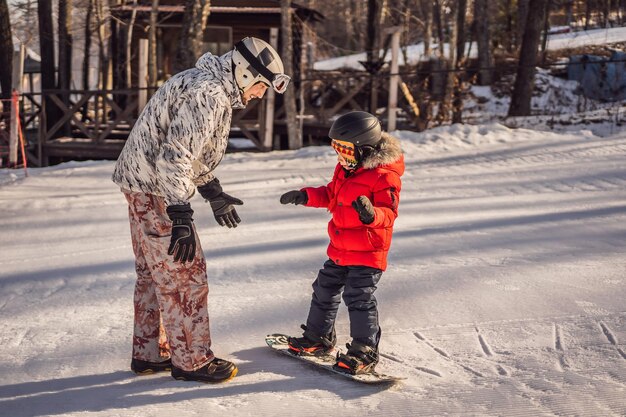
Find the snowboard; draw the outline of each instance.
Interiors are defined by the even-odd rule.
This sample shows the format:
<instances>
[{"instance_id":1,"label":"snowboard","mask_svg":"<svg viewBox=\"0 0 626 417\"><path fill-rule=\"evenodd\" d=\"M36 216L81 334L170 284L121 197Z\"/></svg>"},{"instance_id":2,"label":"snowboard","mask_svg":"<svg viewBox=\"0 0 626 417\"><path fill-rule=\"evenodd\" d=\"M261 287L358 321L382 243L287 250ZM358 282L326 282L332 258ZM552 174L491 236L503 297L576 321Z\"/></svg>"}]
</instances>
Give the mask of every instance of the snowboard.
<instances>
[{"instance_id":1,"label":"snowboard","mask_svg":"<svg viewBox=\"0 0 626 417\"><path fill-rule=\"evenodd\" d=\"M288 347L288 336L283 334L271 334L266 336L265 340L268 346L280 354L292 357L337 375L340 375L354 381L367 384L392 384L404 379L403 377L391 376L375 372L371 373L354 375L346 372L343 372L334 368L336 350L330 353L322 356L314 356L298 355L292 352Z\"/></svg>"}]
</instances>

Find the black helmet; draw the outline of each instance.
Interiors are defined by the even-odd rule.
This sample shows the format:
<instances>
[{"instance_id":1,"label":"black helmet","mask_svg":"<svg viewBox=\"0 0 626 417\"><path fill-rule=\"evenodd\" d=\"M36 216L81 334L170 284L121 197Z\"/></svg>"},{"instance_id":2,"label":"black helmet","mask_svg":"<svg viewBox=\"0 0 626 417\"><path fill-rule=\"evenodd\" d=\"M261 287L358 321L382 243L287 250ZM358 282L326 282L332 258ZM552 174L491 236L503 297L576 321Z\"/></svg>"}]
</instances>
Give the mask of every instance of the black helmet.
<instances>
[{"instance_id":1,"label":"black helmet","mask_svg":"<svg viewBox=\"0 0 626 417\"><path fill-rule=\"evenodd\" d=\"M358 147L367 145L374 146L380 141L382 134L382 130L380 122L377 117L367 112L359 111L353 111L340 116L332 125L329 132L329 137L333 139L350 142Z\"/></svg>"}]
</instances>

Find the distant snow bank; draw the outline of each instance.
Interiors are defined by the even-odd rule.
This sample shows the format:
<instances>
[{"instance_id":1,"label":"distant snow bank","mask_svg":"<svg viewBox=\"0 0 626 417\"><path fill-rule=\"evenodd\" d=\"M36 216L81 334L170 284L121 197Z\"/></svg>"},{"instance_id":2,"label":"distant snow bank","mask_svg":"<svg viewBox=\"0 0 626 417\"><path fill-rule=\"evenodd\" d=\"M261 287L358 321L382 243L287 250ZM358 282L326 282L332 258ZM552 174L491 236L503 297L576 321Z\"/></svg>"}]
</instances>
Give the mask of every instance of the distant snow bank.
<instances>
[{"instance_id":1,"label":"distant snow bank","mask_svg":"<svg viewBox=\"0 0 626 417\"><path fill-rule=\"evenodd\" d=\"M558 50L593 45L611 44L621 42L626 42L626 27L598 29L585 31L565 33L561 33L549 35L547 48L550 50ZM327 71L345 68L363 70L363 66L358 61L366 61L366 52L362 53L328 59L316 62L314 65L314 70ZM407 46L407 61L406 64L402 53L399 57L399 65L414 65L424 58L424 43ZM476 44L471 44L471 51L468 43L465 50L470 50L469 54L470 58L476 58ZM449 44L444 44L444 54L448 54ZM391 58L391 54L389 52L385 58L386 62L390 62ZM438 48L438 44L433 44L432 49Z\"/></svg>"}]
</instances>

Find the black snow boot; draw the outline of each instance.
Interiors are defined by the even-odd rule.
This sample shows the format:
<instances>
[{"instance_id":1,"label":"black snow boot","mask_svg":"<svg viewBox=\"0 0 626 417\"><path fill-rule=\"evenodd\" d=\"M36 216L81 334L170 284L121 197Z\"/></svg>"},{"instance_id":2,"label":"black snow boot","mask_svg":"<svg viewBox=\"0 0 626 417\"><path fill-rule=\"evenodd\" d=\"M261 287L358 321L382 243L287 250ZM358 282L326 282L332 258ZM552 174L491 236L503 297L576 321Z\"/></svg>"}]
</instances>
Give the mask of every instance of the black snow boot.
<instances>
[{"instance_id":1,"label":"black snow boot","mask_svg":"<svg viewBox=\"0 0 626 417\"><path fill-rule=\"evenodd\" d=\"M335 365L332 367L336 370L343 372L349 373L354 375L359 374L372 373L379 359L378 350L377 348L354 341L350 344L346 344L348 350L346 354L338 353Z\"/></svg>"},{"instance_id":2,"label":"black snow boot","mask_svg":"<svg viewBox=\"0 0 626 417\"><path fill-rule=\"evenodd\" d=\"M301 327L304 331L303 336L298 338L294 337L289 337L288 341L290 352L300 355L322 356L332 351L336 343L336 334L334 328L329 336L320 336L313 332L307 329L306 325L301 325Z\"/></svg>"},{"instance_id":3,"label":"black snow boot","mask_svg":"<svg viewBox=\"0 0 626 417\"><path fill-rule=\"evenodd\" d=\"M171 359L167 359L161 362L150 362L138 359L133 358L131 362L131 371L138 375L146 375L153 374L158 372L171 371L172 367Z\"/></svg>"},{"instance_id":4,"label":"black snow boot","mask_svg":"<svg viewBox=\"0 0 626 417\"><path fill-rule=\"evenodd\" d=\"M203 367L194 371L185 371L175 366L172 366L172 377L178 380L195 381L209 383L225 382L235 377L238 370L234 363L223 359L215 358L213 360Z\"/></svg>"}]
</instances>

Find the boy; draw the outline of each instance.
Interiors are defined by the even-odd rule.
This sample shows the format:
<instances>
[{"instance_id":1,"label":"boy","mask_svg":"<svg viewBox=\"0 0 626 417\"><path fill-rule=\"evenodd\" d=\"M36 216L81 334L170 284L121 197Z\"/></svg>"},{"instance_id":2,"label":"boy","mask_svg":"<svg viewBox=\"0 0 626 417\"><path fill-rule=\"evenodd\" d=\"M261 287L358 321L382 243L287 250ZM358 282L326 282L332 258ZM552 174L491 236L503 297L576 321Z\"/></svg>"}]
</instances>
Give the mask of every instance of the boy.
<instances>
[{"instance_id":1,"label":"boy","mask_svg":"<svg viewBox=\"0 0 626 417\"><path fill-rule=\"evenodd\" d=\"M328 185L316 188L309 187L284 193L280 199L282 204L300 204L310 207L326 207L332 215L328 228L330 243L327 252L330 259L326 261L313 285L313 293L307 323L302 326L304 332L302 337L289 339L289 348L296 353L304 355L322 355L331 351L336 343L334 323L342 295L349 310L351 341L346 354L337 355L335 369L354 374L372 372L378 361L378 346L381 334L378 319L377 302L373 294L384 270L387 266L387 255L390 245L394 221L397 216L401 182L400 178L404 171L404 159L398 140L382 130L379 120L372 114L357 111L348 113L338 118L331 127L328 135L332 140L331 144L337 153L338 161L332 180Z\"/></svg>"}]
</instances>

